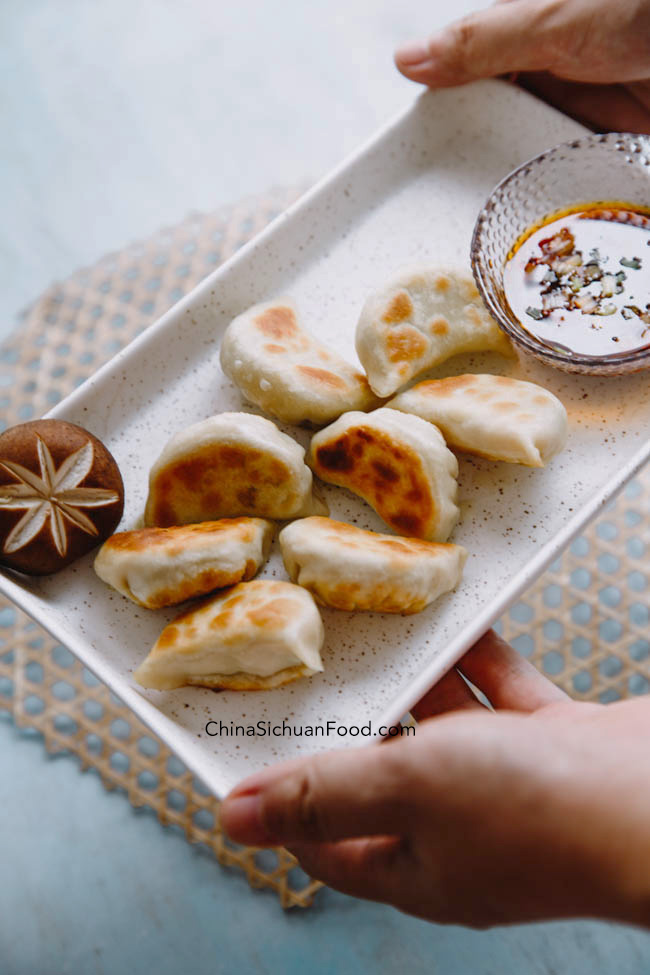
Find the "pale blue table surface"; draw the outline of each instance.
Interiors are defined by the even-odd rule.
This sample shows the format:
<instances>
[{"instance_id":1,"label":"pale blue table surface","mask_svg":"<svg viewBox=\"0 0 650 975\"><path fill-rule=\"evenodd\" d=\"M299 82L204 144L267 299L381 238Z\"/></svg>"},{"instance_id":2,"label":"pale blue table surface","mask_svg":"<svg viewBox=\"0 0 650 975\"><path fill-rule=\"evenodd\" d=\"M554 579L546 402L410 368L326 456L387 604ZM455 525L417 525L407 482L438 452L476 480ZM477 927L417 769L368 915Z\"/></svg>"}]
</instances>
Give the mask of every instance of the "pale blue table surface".
<instances>
[{"instance_id":1,"label":"pale blue table surface","mask_svg":"<svg viewBox=\"0 0 650 975\"><path fill-rule=\"evenodd\" d=\"M191 208L207 210L275 184L303 183L329 168L413 97L414 90L393 71L390 53L396 44L481 4L466 0L284 0L280 5L258 0L183 0L4 0L0 5L0 71L3 93L0 180L0 339L11 329L17 312L55 279L169 223L182 220ZM121 793L107 793L94 773L80 774L73 758L48 758L38 737L17 729L7 719L0 721L0 975L78 975L250 973L436 973L472 975L610 975L650 973L650 934L620 927L585 922L529 926L485 932L428 925L387 908L323 891L312 910L284 913L272 893L251 891L242 875L227 869L146 812L135 811Z\"/></svg>"},{"instance_id":2,"label":"pale blue table surface","mask_svg":"<svg viewBox=\"0 0 650 975\"><path fill-rule=\"evenodd\" d=\"M243 874L221 867L207 851L189 845L175 829L162 827L150 813L135 811L121 793L107 793L94 773L80 774L74 758L46 756L38 735L17 731L8 720L0 721L0 768L1 798L0 972L4 975L146 975L204 975L237 973L267 975L348 975L407 975L529 975L645 975L650 969L650 935L633 929L590 922L554 923L480 932L427 924L380 905L362 902L327 890L320 893L312 909L283 912L274 894L250 890Z\"/></svg>"}]
</instances>

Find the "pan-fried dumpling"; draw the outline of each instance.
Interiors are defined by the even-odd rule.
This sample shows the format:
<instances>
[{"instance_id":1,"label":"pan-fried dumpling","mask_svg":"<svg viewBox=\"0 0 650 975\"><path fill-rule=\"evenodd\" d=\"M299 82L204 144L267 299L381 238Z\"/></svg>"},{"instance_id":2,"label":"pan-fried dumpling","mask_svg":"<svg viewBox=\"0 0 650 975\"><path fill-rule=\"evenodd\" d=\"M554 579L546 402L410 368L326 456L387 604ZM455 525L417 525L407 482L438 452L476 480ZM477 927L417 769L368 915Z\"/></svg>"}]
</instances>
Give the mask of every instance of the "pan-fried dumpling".
<instances>
[{"instance_id":1,"label":"pan-fried dumpling","mask_svg":"<svg viewBox=\"0 0 650 975\"><path fill-rule=\"evenodd\" d=\"M449 378L422 382L392 399L388 405L392 408L416 415L438 426L449 446L497 460L502 460L541 468L564 447L567 437L567 415L563 404L549 391L535 384L502 376L468 374Z\"/></svg>"},{"instance_id":2,"label":"pan-fried dumpling","mask_svg":"<svg viewBox=\"0 0 650 975\"><path fill-rule=\"evenodd\" d=\"M326 424L348 410L366 410L379 405L369 386L366 376L336 353L322 344L299 324L297 310L291 299L283 299L256 305L234 319L225 332L220 351L222 369L248 399L269 414L288 423Z\"/></svg>"},{"instance_id":3,"label":"pan-fried dumpling","mask_svg":"<svg viewBox=\"0 0 650 975\"><path fill-rule=\"evenodd\" d=\"M258 690L271 689L323 670L320 652L324 639L324 631L320 614L312 596L307 590L288 582L264 580L241 583L179 616L166 626L146 659L133 675L143 687L165 690L191 685L234 690Z\"/></svg>"},{"instance_id":4,"label":"pan-fried dumpling","mask_svg":"<svg viewBox=\"0 0 650 975\"><path fill-rule=\"evenodd\" d=\"M432 268L414 268L401 271L368 298L362 310L356 330L356 349L373 391L380 397L389 396L415 376L459 353L489 350L512 356L510 342L486 310L470 274L458 269Z\"/></svg>"},{"instance_id":5,"label":"pan-fried dumpling","mask_svg":"<svg viewBox=\"0 0 650 975\"><path fill-rule=\"evenodd\" d=\"M311 517L290 524L281 531L279 538L285 566L292 580L310 591L319 602L336 609L410 614L419 612L441 595L456 587L460 580L467 554L464 548L451 544L439 544L418 539L399 537L367 531L329 518Z\"/></svg>"},{"instance_id":6,"label":"pan-fried dumpling","mask_svg":"<svg viewBox=\"0 0 650 975\"><path fill-rule=\"evenodd\" d=\"M274 529L271 522L255 518L237 518L164 528L148 528L113 534L102 546L94 562L95 571L102 580L140 606L151 609L173 605L252 578L267 558Z\"/></svg>"},{"instance_id":7,"label":"pan-fried dumpling","mask_svg":"<svg viewBox=\"0 0 650 975\"><path fill-rule=\"evenodd\" d=\"M310 514L326 514L323 504L312 497L312 473L304 462L304 449L267 419L248 413L224 413L201 421L177 433L168 443L151 469L149 481L149 493L145 511L145 525L164 527L232 517L247 516L277 519L289 519Z\"/></svg>"},{"instance_id":8,"label":"pan-fried dumpling","mask_svg":"<svg viewBox=\"0 0 650 975\"><path fill-rule=\"evenodd\" d=\"M441 542L446 541L458 519L459 510L456 504L458 464L437 428L418 417L385 408L381 408L368 414L353 412L345 414L312 438L309 460L313 470L322 480L345 487L364 498L388 525L399 534Z\"/></svg>"}]
</instances>

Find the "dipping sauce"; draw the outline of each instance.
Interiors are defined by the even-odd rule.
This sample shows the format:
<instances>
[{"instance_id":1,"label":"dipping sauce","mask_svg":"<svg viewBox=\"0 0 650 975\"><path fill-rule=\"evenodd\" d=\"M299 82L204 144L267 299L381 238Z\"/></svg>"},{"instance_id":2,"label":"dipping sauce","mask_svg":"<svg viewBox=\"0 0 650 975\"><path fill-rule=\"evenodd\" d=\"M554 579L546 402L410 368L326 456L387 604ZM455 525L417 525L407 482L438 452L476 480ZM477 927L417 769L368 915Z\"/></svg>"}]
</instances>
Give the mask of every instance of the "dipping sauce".
<instances>
[{"instance_id":1,"label":"dipping sauce","mask_svg":"<svg viewBox=\"0 0 650 975\"><path fill-rule=\"evenodd\" d=\"M601 202L581 205L549 216L526 232L516 243L508 256L504 272L504 290L512 311L526 331L549 347L561 352L595 356L610 356L650 346L650 207L640 207L618 202Z\"/></svg>"}]
</instances>

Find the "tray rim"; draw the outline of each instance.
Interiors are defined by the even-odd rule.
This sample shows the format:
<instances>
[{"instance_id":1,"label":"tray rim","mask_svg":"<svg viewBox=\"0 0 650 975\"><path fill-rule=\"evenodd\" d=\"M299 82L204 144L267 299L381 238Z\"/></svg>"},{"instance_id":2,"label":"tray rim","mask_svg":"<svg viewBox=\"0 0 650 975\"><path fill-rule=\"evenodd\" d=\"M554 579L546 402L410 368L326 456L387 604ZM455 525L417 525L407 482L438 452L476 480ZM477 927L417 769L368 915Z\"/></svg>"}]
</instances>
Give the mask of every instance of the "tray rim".
<instances>
[{"instance_id":1,"label":"tray rim","mask_svg":"<svg viewBox=\"0 0 650 975\"><path fill-rule=\"evenodd\" d=\"M395 725L421 696L455 665L463 654L526 589L650 458L650 437L611 479L605 483L553 538L549 540L501 592L498 598L482 609L386 707L377 724ZM244 262L284 225L330 190L346 175L348 170L377 148L385 140L415 111L420 100L432 96L428 91L420 94L377 130L264 228L87 379L43 416L47 418L61 418L119 370L129 367L131 360L175 322L177 317L197 302L236 266ZM215 794L220 795L213 781L207 781L199 763L195 760L196 748L183 737L175 741L168 733L170 724L174 723L116 672L111 664L101 659L88 663L86 642L72 629L49 620L46 606L40 598L14 580L14 574L0 567L0 592L42 626L55 639L66 645L84 665L101 680L157 735L178 755L190 771ZM490 80L476 83L481 86L507 86L505 81ZM551 113L566 118L562 113L549 106L544 107ZM523 91L522 97L540 100ZM587 130L576 122L576 129Z\"/></svg>"}]
</instances>

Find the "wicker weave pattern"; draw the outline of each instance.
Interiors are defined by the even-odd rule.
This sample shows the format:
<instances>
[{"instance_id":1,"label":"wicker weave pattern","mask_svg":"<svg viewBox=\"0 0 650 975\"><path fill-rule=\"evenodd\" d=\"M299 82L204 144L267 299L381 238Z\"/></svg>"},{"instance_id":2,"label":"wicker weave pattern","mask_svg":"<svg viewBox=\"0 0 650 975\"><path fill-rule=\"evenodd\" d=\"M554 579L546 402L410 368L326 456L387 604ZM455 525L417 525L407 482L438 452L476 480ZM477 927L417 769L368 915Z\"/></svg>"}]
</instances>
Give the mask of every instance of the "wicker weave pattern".
<instances>
[{"instance_id":1,"label":"wicker weave pattern","mask_svg":"<svg viewBox=\"0 0 650 975\"><path fill-rule=\"evenodd\" d=\"M67 751L77 756L82 769L95 768L107 789L123 788L134 807L149 806L163 824L180 826L190 842L207 844L221 864L242 869L252 887L274 889L283 907L308 906L320 884L306 877L287 850L262 851L233 844L222 835L218 820L219 802L187 771L182 763L102 684L62 646L55 643L41 628L4 600L0 603L1 651L9 645L12 649L0 657L0 706L9 709L17 726L33 728L42 732L46 748L51 753Z\"/></svg>"},{"instance_id":2,"label":"wicker weave pattern","mask_svg":"<svg viewBox=\"0 0 650 975\"><path fill-rule=\"evenodd\" d=\"M42 415L151 323L298 197L299 189L282 189L215 214L190 216L187 220L73 275L69 280L48 290L24 315L20 328L0 350L0 429ZM182 827L189 841L208 845L222 864L243 870L251 887L275 890L283 907L308 907L321 884L307 877L285 849L262 851L229 843L219 829L217 800L205 791L167 747L61 645L0 596L0 707L9 711L17 725L42 731L48 752L68 751L78 757L82 768L96 768L106 788L123 788L134 806L149 806L164 824Z\"/></svg>"},{"instance_id":3,"label":"wicker weave pattern","mask_svg":"<svg viewBox=\"0 0 650 975\"><path fill-rule=\"evenodd\" d=\"M0 706L10 712L18 726L40 730L49 752L67 751L78 756L82 768L96 768L106 788L123 788L134 806L149 806L163 823L182 827L189 841L208 844L221 864L243 869L251 886L274 889L283 907L309 906L320 884L305 876L287 850L261 851L229 844L219 829L217 800L208 794L172 753L79 662L11 604L0 598ZM281 190L261 200L246 201L225 212L188 218L183 224L107 258L47 291L25 315L20 329L0 351L1 428L41 415L95 370L297 197L297 190ZM648 639L648 553L650 549L650 520L647 513L650 490L650 471L646 470L499 622L498 630L555 682L577 698L604 702L648 691L650 684L650 643Z\"/></svg>"},{"instance_id":4,"label":"wicker weave pattern","mask_svg":"<svg viewBox=\"0 0 650 975\"><path fill-rule=\"evenodd\" d=\"M650 519L648 515L648 500L650 496L650 469L646 468L636 480L630 483L603 515L576 540L500 622L500 629L504 637L529 657L544 673L576 699L608 702L649 692L650 686L650 640L648 600L648 568L650 548Z\"/></svg>"}]
</instances>

